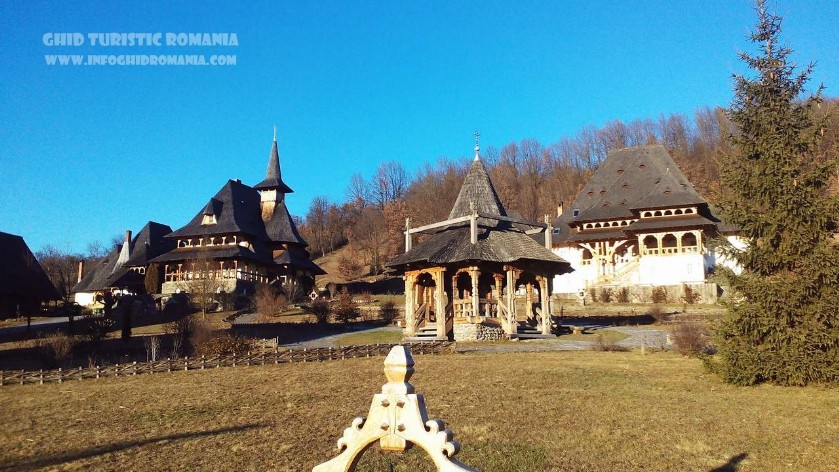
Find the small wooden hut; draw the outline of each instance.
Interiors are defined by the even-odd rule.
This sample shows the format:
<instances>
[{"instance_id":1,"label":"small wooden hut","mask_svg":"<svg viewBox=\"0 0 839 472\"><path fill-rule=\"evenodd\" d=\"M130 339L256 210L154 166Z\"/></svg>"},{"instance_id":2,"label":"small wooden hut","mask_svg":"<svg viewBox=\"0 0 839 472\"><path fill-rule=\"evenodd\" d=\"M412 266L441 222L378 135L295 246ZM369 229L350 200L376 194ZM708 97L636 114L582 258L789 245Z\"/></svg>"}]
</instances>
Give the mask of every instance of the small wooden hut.
<instances>
[{"instance_id":1,"label":"small wooden hut","mask_svg":"<svg viewBox=\"0 0 839 472\"><path fill-rule=\"evenodd\" d=\"M551 334L551 282L555 276L571 271L569 263L551 252L551 228L549 223L528 221L508 215L495 190L479 154L479 148L476 143L475 157L447 220L415 228L410 228L410 220L406 221L405 252L387 264L390 268L403 276L405 282L406 338L426 338L466 340L495 339L502 337L546 336ZM544 246L530 236L545 232ZM423 241L413 246L413 235L427 234Z\"/></svg>"}]
</instances>

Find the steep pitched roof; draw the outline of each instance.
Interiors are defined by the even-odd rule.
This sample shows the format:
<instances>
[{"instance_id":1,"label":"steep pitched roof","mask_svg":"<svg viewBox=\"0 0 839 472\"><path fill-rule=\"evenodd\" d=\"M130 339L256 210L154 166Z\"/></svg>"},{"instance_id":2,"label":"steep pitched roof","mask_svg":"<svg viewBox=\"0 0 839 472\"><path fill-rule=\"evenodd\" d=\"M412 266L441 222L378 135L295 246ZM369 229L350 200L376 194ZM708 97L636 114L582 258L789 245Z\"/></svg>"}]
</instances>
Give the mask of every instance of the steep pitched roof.
<instances>
[{"instance_id":1,"label":"steep pitched roof","mask_svg":"<svg viewBox=\"0 0 839 472\"><path fill-rule=\"evenodd\" d=\"M407 252L398 256L388 263L388 267L397 267L411 264L426 265L438 265L474 261L504 263L521 262L531 262L543 265L559 273L568 272L569 263L551 252L524 233L512 228L500 230L494 228L480 227L477 244L470 243L470 230L468 226L448 227L433 235Z\"/></svg>"},{"instance_id":2,"label":"steep pitched roof","mask_svg":"<svg viewBox=\"0 0 839 472\"><path fill-rule=\"evenodd\" d=\"M175 248L176 244L173 240L164 237L173 231L168 225L150 221L141 230L132 243L131 256L125 265L128 267L138 267L147 265L152 259Z\"/></svg>"},{"instance_id":3,"label":"steep pitched roof","mask_svg":"<svg viewBox=\"0 0 839 472\"><path fill-rule=\"evenodd\" d=\"M170 234L168 238L205 236L209 235L239 233L251 235L259 240L264 240L268 239L261 216L259 193L254 189L237 181L229 180L202 209L198 212L188 224ZM212 214L216 216L216 224L203 224L205 214ZM210 210L214 213L204 213Z\"/></svg>"},{"instance_id":4,"label":"steep pitched roof","mask_svg":"<svg viewBox=\"0 0 839 472\"><path fill-rule=\"evenodd\" d=\"M0 232L0 296L11 297L33 300L52 300L61 298L56 289L21 236Z\"/></svg>"},{"instance_id":5,"label":"steep pitched roof","mask_svg":"<svg viewBox=\"0 0 839 472\"><path fill-rule=\"evenodd\" d=\"M699 205L707 203L695 190L662 145L650 145L645 146L612 150L579 194L571 206L572 211L579 211L579 216L572 216L571 222L634 217L633 210L639 209L686 205Z\"/></svg>"},{"instance_id":6,"label":"steep pitched roof","mask_svg":"<svg viewBox=\"0 0 839 472\"><path fill-rule=\"evenodd\" d=\"M493 186L487 171L482 161L476 156L468 171L456 200L449 215L449 219L472 215L472 205L474 205L478 213L503 216L508 216ZM478 223L485 225L489 224L494 225L494 221L481 218Z\"/></svg>"},{"instance_id":7,"label":"steep pitched roof","mask_svg":"<svg viewBox=\"0 0 839 472\"><path fill-rule=\"evenodd\" d=\"M270 239L277 242L298 244L304 247L309 245L299 233L294 222L283 200L277 203L271 216L264 224L266 233Z\"/></svg>"},{"instance_id":8,"label":"steep pitched roof","mask_svg":"<svg viewBox=\"0 0 839 472\"><path fill-rule=\"evenodd\" d=\"M626 233L700 226L706 227L713 226L722 231L723 226L702 196L698 194L662 145L649 145L611 151L566 212L554 221L553 243L585 241L626 238ZM584 222L637 218L639 210L675 207L680 206L698 206L699 215L684 215L639 221L626 226L597 230L588 230L578 233L572 228Z\"/></svg>"},{"instance_id":9,"label":"steep pitched roof","mask_svg":"<svg viewBox=\"0 0 839 472\"><path fill-rule=\"evenodd\" d=\"M175 241L168 240L164 237L171 232L170 226L150 221L141 230L128 244L123 244L114 248L109 254L99 261L94 262L94 266L72 290L74 293L98 291L111 287L121 287L142 284L144 276L136 272L129 270L133 267L145 266L155 257L175 248ZM128 258L123 258L124 253L130 254Z\"/></svg>"},{"instance_id":10,"label":"steep pitched roof","mask_svg":"<svg viewBox=\"0 0 839 472\"><path fill-rule=\"evenodd\" d=\"M306 250L300 247L292 246L285 250L284 250L274 258L274 262L281 265L286 265L306 269L311 271L313 275L322 275L327 273L316 264L310 260L310 256Z\"/></svg>"},{"instance_id":11,"label":"steep pitched roof","mask_svg":"<svg viewBox=\"0 0 839 472\"><path fill-rule=\"evenodd\" d=\"M253 187L259 190L266 190L275 189L281 193L293 193L293 190L282 181L280 164L279 160L278 145L275 137L273 142L266 173L265 179Z\"/></svg>"},{"instance_id":12,"label":"steep pitched roof","mask_svg":"<svg viewBox=\"0 0 839 472\"><path fill-rule=\"evenodd\" d=\"M433 234L407 252L396 257L386 265L390 267L403 267L409 265L439 265L471 261L482 262L510 263L514 262L535 263L560 273L567 272L571 265L550 251L512 224L486 218L478 218L479 230L476 244L471 243L469 225L459 225L446 227ZM449 219L472 215L472 204L479 213L491 215L508 216L497 195L484 165L476 154L476 159L471 165L457 199L449 215Z\"/></svg>"}]
</instances>

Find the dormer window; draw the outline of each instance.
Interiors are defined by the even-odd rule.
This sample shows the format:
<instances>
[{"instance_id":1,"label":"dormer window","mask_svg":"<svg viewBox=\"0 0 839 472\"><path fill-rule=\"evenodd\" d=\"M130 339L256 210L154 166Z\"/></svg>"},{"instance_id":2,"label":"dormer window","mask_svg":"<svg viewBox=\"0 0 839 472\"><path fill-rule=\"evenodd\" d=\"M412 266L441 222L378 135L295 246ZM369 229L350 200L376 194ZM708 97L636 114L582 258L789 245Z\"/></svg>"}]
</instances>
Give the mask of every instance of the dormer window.
<instances>
[{"instance_id":1,"label":"dormer window","mask_svg":"<svg viewBox=\"0 0 839 472\"><path fill-rule=\"evenodd\" d=\"M208 225L217 224L217 220L215 215L213 214L204 214L203 217L202 221L202 225Z\"/></svg>"},{"instance_id":2,"label":"dormer window","mask_svg":"<svg viewBox=\"0 0 839 472\"><path fill-rule=\"evenodd\" d=\"M573 209L572 214L575 218L576 217L580 215L580 210L578 209Z\"/></svg>"}]
</instances>

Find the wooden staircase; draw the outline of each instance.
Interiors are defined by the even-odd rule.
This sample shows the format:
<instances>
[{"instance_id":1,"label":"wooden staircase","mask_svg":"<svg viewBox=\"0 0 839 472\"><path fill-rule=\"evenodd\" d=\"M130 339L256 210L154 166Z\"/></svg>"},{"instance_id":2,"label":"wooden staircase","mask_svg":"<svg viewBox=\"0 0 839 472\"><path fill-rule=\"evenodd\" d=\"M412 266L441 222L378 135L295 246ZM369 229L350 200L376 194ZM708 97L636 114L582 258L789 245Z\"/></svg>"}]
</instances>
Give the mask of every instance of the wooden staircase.
<instances>
[{"instance_id":1,"label":"wooden staircase","mask_svg":"<svg viewBox=\"0 0 839 472\"><path fill-rule=\"evenodd\" d=\"M438 337L437 332L436 325L428 325L418 328L414 335L414 336L404 338L403 341L408 342L419 342L442 341L448 340L448 337Z\"/></svg>"},{"instance_id":2,"label":"wooden staircase","mask_svg":"<svg viewBox=\"0 0 839 472\"><path fill-rule=\"evenodd\" d=\"M520 339L551 339L557 337L552 334L544 335L540 330L526 323L519 323L518 328L518 333L511 336Z\"/></svg>"}]
</instances>

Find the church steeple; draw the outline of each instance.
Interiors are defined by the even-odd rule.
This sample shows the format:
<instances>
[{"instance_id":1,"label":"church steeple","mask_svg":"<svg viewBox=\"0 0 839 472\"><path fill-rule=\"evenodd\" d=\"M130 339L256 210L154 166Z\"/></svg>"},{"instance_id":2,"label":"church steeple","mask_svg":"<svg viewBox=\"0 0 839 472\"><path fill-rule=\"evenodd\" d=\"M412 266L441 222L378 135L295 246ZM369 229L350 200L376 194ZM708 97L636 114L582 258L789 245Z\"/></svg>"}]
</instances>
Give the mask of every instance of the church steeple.
<instances>
[{"instance_id":1,"label":"church steeple","mask_svg":"<svg viewBox=\"0 0 839 472\"><path fill-rule=\"evenodd\" d=\"M274 136L265 179L253 187L260 192L262 220L267 221L271 218L278 203L280 204L284 203L285 194L290 193L294 191L282 181L276 132L276 125L274 128Z\"/></svg>"},{"instance_id":2,"label":"church steeple","mask_svg":"<svg viewBox=\"0 0 839 472\"><path fill-rule=\"evenodd\" d=\"M276 134L276 126L274 129L274 138L271 151L269 156L269 160L265 179L253 187L258 190L274 190L281 194L293 193L293 190L282 181L281 172Z\"/></svg>"}]
</instances>

